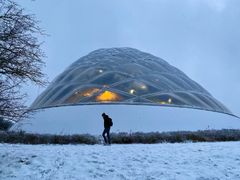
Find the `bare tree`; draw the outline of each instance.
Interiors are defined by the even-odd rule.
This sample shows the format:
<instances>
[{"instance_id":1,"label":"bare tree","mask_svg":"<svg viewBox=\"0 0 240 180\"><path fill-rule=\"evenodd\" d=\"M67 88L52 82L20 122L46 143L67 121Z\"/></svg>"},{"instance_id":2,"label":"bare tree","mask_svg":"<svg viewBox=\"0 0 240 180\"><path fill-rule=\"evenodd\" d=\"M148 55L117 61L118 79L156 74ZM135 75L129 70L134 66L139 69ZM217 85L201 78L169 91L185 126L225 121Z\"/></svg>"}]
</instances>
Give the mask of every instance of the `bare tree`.
<instances>
[{"instance_id":1,"label":"bare tree","mask_svg":"<svg viewBox=\"0 0 240 180\"><path fill-rule=\"evenodd\" d=\"M4 118L16 121L20 118L26 116L26 109L24 101L26 94L22 94L21 89L22 86L29 82L42 86L47 82L44 80L45 76L42 72L42 69L45 63L41 60L44 58L44 54L41 48L41 43L38 38L44 34L42 30L38 25L39 23L36 19L34 15L30 14L25 14L24 9L12 0L0 0L0 116L4 117Z\"/></svg>"}]
</instances>

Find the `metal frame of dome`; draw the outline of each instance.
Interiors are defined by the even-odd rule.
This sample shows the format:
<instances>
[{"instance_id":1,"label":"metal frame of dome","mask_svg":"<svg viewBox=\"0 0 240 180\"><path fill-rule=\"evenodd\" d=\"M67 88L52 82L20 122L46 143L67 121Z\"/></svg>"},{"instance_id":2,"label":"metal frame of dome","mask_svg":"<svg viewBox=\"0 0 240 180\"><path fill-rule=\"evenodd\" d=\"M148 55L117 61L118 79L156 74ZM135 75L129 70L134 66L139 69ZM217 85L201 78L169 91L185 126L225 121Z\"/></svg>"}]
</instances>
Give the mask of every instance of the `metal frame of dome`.
<instances>
[{"instance_id":1,"label":"metal frame of dome","mask_svg":"<svg viewBox=\"0 0 240 180\"><path fill-rule=\"evenodd\" d=\"M47 89L36 99L30 108L32 110L62 106L83 105L117 104L136 105L145 105L175 107L190 108L211 111L228 114L237 117L222 104L213 97L213 96L197 83L189 78L180 70L170 65L162 59L147 53L131 48L110 48L96 50L81 58L68 67L64 72L57 76Z\"/></svg>"}]
</instances>

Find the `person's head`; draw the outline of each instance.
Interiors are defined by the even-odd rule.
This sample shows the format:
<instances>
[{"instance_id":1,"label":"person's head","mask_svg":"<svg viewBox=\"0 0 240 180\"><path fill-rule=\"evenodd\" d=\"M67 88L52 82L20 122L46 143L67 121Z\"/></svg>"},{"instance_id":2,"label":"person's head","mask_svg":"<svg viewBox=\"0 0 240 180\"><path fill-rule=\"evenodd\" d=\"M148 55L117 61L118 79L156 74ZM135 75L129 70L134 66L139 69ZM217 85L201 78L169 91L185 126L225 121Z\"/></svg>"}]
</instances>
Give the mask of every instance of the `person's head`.
<instances>
[{"instance_id":1,"label":"person's head","mask_svg":"<svg viewBox=\"0 0 240 180\"><path fill-rule=\"evenodd\" d=\"M107 115L104 113L102 113L102 117L105 117Z\"/></svg>"}]
</instances>

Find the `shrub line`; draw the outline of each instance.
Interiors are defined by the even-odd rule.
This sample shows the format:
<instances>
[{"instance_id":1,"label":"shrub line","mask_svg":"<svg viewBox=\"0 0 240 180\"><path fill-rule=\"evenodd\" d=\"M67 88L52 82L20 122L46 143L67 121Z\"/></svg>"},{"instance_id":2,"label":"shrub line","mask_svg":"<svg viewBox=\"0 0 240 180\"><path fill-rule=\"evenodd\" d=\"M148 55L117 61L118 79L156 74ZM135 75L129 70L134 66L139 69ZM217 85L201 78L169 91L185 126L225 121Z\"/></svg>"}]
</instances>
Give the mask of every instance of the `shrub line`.
<instances>
[{"instance_id":1,"label":"shrub line","mask_svg":"<svg viewBox=\"0 0 240 180\"><path fill-rule=\"evenodd\" d=\"M139 132L129 133L125 132L115 133L111 133L112 144L128 144L139 143L144 144L167 143L173 143L196 142L209 142L236 141L240 141L240 130L236 129L223 129L221 130L210 130L188 131L184 131L162 132L148 132L150 133ZM39 134L27 133L22 131L18 132L8 131L0 131L0 143L9 143L14 144L18 143L23 144L87 144L91 145L96 144L102 144L102 136L95 136L88 134L61 135L43 134Z\"/></svg>"}]
</instances>

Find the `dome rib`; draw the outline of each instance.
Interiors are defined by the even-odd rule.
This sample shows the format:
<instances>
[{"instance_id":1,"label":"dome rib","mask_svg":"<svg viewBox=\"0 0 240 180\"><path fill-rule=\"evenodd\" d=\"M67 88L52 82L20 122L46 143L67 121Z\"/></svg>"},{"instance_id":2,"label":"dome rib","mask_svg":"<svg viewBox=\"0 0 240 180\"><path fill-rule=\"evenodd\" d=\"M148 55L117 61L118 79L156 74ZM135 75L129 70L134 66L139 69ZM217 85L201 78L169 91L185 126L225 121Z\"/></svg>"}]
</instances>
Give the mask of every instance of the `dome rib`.
<instances>
[{"instance_id":1,"label":"dome rib","mask_svg":"<svg viewBox=\"0 0 240 180\"><path fill-rule=\"evenodd\" d=\"M81 58L69 66L64 72L57 76L44 92L34 101L30 108L31 110L38 109L72 105L107 104L148 105L174 107L192 108L223 113L235 116L232 112L227 109L223 104L218 101L206 90L200 85L191 79L181 71L168 63L162 59L147 53L131 48L109 48L96 50Z\"/></svg>"}]
</instances>

